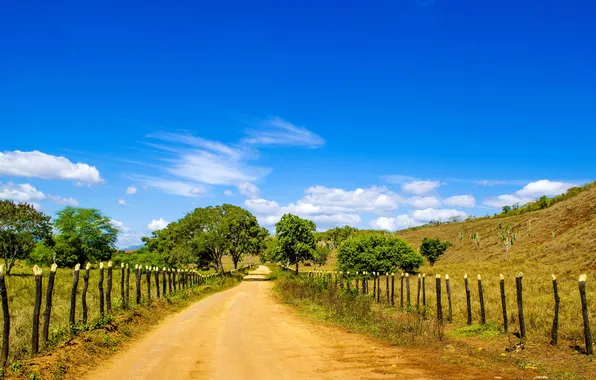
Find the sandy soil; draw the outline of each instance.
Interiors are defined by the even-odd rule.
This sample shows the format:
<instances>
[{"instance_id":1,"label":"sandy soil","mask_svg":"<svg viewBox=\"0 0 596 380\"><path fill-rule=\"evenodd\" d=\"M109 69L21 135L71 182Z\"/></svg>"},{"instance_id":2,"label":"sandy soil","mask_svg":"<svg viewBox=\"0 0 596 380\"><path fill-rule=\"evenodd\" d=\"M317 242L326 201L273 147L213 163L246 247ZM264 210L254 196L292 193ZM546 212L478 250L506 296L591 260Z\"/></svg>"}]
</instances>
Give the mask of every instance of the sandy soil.
<instances>
[{"instance_id":1,"label":"sandy soil","mask_svg":"<svg viewBox=\"0 0 596 380\"><path fill-rule=\"evenodd\" d=\"M286 306L279 304L271 293L272 283L265 281L251 281L242 283L234 288L211 296L166 319L156 329L89 375L88 379L262 379L373 379L396 378L421 379L462 379L493 378L499 374L481 372L476 368L443 364L426 358L423 352L391 346L335 328L305 321ZM261 267L258 275L266 274L266 267Z\"/></svg>"}]
</instances>

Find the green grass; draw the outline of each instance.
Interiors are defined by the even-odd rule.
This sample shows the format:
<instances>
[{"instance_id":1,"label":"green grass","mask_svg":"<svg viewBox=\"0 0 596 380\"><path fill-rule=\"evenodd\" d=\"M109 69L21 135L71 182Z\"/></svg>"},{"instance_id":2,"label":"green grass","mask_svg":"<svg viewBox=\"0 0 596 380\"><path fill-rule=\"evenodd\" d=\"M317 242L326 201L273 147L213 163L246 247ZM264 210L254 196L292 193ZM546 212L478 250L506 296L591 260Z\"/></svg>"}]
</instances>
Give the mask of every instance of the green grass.
<instances>
[{"instance_id":1,"label":"green grass","mask_svg":"<svg viewBox=\"0 0 596 380\"><path fill-rule=\"evenodd\" d=\"M469 326L461 327L457 329L451 331L447 334L456 337L475 337L483 339L490 339L499 337L503 336L501 329L496 323L491 322L484 325L478 324L473 324Z\"/></svg>"}]
</instances>

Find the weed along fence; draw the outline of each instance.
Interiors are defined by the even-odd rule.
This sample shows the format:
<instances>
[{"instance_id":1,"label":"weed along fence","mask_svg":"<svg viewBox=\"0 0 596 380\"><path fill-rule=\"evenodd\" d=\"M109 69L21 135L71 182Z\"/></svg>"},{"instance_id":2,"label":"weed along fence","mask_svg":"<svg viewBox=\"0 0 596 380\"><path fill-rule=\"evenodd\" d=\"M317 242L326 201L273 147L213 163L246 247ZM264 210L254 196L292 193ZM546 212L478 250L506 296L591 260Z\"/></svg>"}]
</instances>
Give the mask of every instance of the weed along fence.
<instances>
[{"instance_id":1,"label":"weed along fence","mask_svg":"<svg viewBox=\"0 0 596 380\"><path fill-rule=\"evenodd\" d=\"M538 280L534 277L529 284L524 279L524 274L520 272L508 278L504 275L485 277L478 275L474 277L462 276L457 279L448 275L436 274L421 274L411 275L407 273L328 272L314 271L300 274L317 282L323 282L328 289L334 288L357 297L370 297L381 306L400 313L415 313L426 319L434 319L442 329L450 324L463 326L460 330L466 331L467 326L494 327L496 333L512 333L520 339L522 345L530 340L548 339L549 344L558 345L561 334L569 342L575 342L578 349L589 355L593 354L594 348L590 325L590 315L594 316L594 305L588 305L587 276L582 273L572 290L572 281L560 282L554 274L551 278ZM566 296L563 303L559 292L560 286L565 286ZM565 324L561 324L561 310L566 312ZM291 268L282 268L290 272Z\"/></svg>"},{"instance_id":2,"label":"weed along fence","mask_svg":"<svg viewBox=\"0 0 596 380\"><path fill-rule=\"evenodd\" d=\"M207 283L213 279L218 279L252 268L248 266L227 272L204 275L194 270L136 265L132 267L127 264L115 268L110 261L106 266L103 262L93 268L89 263L83 269L78 263L73 270L59 269L54 263L47 273L37 266L33 266L33 276L5 276L4 265L0 265L0 298L2 303L3 323L2 345L0 359L0 367L4 367L8 361L11 348L11 339L21 339L24 334L31 337L29 347L16 347L21 357L24 351L34 355L40 352L40 347L47 347L62 338L74 335L79 331L100 327L111 322L115 310L125 310L151 303L153 299L167 299L178 294L183 295L185 291ZM33 323L24 323L24 317ZM47 285L44 292L44 283L47 278ZM25 332L27 324L31 329Z\"/></svg>"}]
</instances>

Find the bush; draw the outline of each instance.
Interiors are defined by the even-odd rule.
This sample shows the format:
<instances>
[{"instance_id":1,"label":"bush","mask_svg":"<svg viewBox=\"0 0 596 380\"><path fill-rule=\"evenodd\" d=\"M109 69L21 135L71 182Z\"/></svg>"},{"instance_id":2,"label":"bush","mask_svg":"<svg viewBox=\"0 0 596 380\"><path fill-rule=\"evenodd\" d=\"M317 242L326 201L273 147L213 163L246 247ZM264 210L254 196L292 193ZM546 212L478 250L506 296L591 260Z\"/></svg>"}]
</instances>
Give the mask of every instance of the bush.
<instances>
[{"instance_id":1,"label":"bush","mask_svg":"<svg viewBox=\"0 0 596 380\"><path fill-rule=\"evenodd\" d=\"M39 242L31 254L27 259L27 262L29 266L36 265L48 267L53 263L54 251L53 249L42 242Z\"/></svg>"},{"instance_id":2,"label":"bush","mask_svg":"<svg viewBox=\"0 0 596 380\"><path fill-rule=\"evenodd\" d=\"M370 235L365 235L348 239L341 244L338 251L338 256L339 270L346 271L353 271L382 272L380 273L392 272L399 268L406 271L413 271L417 269L422 265L423 261L422 257L416 253L413 247L402 239L392 236Z\"/></svg>"}]
</instances>

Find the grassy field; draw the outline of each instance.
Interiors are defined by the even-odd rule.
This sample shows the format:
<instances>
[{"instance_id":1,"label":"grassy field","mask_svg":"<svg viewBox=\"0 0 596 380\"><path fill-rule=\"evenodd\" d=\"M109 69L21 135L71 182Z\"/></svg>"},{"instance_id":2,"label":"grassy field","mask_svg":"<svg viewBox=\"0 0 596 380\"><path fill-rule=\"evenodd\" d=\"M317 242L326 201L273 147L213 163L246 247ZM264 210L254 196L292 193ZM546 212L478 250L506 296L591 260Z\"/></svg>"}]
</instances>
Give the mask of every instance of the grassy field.
<instances>
[{"instance_id":1,"label":"grassy field","mask_svg":"<svg viewBox=\"0 0 596 380\"><path fill-rule=\"evenodd\" d=\"M570 353L580 352L584 346L584 339L578 283L579 274L587 274L587 295L593 334L596 330L596 189L591 189L543 210L509 217L483 218L457 223L399 231L395 234L418 248L424 237L446 240L454 243L434 266L424 265L419 271L426 274L428 313L431 318L435 313L435 274L442 275L444 315L447 307L444 277L447 273L450 277L453 302L453 323L446 326L447 333L465 337L469 340L480 339L497 353L506 346L519 341L512 333L519 331L515 287L515 274L523 271L524 307L527 335L526 348L531 347L562 357ZM551 274L557 275L560 298L559 346L555 349L550 346L552 324L554 312L554 302ZM511 248L509 261L505 261L505 247L498 237L499 223L503 227L511 224L517 235L515 245ZM499 286L499 274L505 275L509 329L510 335L502 334L503 322ZM482 275L488 328L479 328L480 310L476 275ZM466 304L463 277L465 273L469 276L474 326L466 329ZM336 266L336 253L333 252L323 270L334 270ZM415 275L411 279L412 303L416 300L417 279ZM479 247L472 241L471 235L477 231L481 238ZM308 271L314 268L302 266L302 270ZM396 278L396 294L399 294L398 282ZM459 240L460 231L463 235L463 241Z\"/></svg>"},{"instance_id":2,"label":"grassy field","mask_svg":"<svg viewBox=\"0 0 596 380\"><path fill-rule=\"evenodd\" d=\"M11 318L11 326L9 362L31 357L32 314L34 306L35 284L32 269L23 262L18 262L13 269L10 276L5 276L9 303L9 310ZM40 346L42 350L50 349L65 339L71 336L71 330L69 324L70 298L72 289L73 273L72 269L64 269L58 268L55 280L50 327L50 347L45 348L40 336ZM97 265L93 265L90 274L89 287L87 292L88 318L87 326L78 325L77 330L85 330L106 321L100 321L98 280L99 276ZM115 313L123 312L120 294L121 268L117 267L113 271L112 305ZM76 311L76 321L82 321L82 305L81 296L83 285L83 270L81 270L78 288ZM43 312L45 308L45 295L49 273L49 268L43 268L43 289L42 296L41 319L43 323ZM129 293L131 307L135 308L135 275L131 269ZM143 274L141 287L143 298L142 305L147 305L146 296L146 278ZM233 263L229 257L225 257L224 266L227 270L233 269ZM104 293L107 286L107 269L104 274ZM154 280L152 275L152 297L156 295Z\"/></svg>"}]
</instances>

